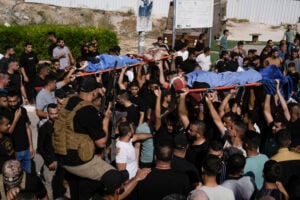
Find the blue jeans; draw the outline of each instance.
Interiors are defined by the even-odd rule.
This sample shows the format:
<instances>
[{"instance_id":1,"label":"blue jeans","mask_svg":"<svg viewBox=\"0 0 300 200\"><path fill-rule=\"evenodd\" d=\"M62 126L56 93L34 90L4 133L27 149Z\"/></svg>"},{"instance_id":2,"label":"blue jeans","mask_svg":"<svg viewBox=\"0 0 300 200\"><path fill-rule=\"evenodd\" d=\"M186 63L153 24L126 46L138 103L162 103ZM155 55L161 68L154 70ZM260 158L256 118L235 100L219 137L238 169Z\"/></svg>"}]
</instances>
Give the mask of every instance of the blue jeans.
<instances>
[{"instance_id":1,"label":"blue jeans","mask_svg":"<svg viewBox=\"0 0 300 200\"><path fill-rule=\"evenodd\" d=\"M31 173L31 155L29 150L26 150L22 151L16 152L17 161L18 160L21 162L23 170L27 172L27 173Z\"/></svg>"}]
</instances>

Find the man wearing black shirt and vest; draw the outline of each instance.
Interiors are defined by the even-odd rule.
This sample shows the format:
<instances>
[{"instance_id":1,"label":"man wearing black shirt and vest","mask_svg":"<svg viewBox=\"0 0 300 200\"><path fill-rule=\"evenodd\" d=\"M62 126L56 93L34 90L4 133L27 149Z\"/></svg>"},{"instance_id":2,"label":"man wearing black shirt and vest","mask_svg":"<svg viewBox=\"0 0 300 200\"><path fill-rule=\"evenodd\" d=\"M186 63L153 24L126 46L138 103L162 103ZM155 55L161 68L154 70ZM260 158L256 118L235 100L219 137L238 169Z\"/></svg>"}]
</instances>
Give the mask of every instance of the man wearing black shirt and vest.
<instances>
[{"instance_id":1,"label":"man wearing black shirt and vest","mask_svg":"<svg viewBox=\"0 0 300 200\"><path fill-rule=\"evenodd\" d=\"M53 144L55 152L59 155L65 169L71 173L81 177L96 180L100 180L104 173L113 168L112 166L107 163L98 155L94 155L96 147L101 148L105 147L108 136L108 132L106 129L110 116L106 116L103 120L103 129L101 123L101 119L96 108L92 103L93 99L97 98L99 86L94 77L84 77L81 82L80 87L80 91L78 96L72 96L66 99L66 105L59 112L59 117L54 126Z\"/></svg>"}]
</instances>

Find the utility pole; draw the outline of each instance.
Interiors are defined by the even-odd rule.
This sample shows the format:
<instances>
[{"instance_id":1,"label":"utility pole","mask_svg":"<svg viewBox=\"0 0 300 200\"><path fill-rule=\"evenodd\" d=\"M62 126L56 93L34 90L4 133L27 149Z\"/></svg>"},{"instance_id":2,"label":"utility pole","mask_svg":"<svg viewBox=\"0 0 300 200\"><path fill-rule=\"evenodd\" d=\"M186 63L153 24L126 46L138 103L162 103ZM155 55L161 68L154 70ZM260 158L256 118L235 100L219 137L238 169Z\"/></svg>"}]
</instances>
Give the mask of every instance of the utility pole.
<instances>
[{"instance_id":1,"label":"utility pole","mask_svg":"<svg viewBox=\"0 0 300 200\"><path fill-rule=\"evenodd\" d=\"M176 24L176 0L173 0L173 14L174 12L173 16L173 20L172 33L172 49L174 49L176 36L176 26L175 28Z\"/></svg>"},{"instance_id":2,"label":"utility pole","mask_svg":"<svg viewBox=\"0 0 300 200\"><path fill-rule=\"evenodd\" d=\"M144 53L145 39L145 32L143 31L139 31L138 47L138 53L140 54Z\"/></svg>"}]
</instances>

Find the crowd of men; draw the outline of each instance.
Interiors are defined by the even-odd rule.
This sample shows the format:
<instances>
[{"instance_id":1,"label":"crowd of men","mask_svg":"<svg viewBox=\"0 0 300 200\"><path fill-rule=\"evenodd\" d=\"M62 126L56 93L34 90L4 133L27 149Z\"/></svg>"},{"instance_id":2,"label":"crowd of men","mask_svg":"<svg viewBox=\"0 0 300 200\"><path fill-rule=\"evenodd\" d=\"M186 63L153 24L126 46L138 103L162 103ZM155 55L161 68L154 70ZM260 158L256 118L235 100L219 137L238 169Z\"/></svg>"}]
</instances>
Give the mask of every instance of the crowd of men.
<instances>
[{"instance_id":1,"label":"crowd of men","mask_svg":"<svg viewBox=\"0 0 300 200\"><path fill-rule=\"evenodd\" d=\"M39 60L30 42L26 43L20 58L16 58L13 46L6 46L0 61L0 165L2 169L0 190L2 199L70 199L79 200L98 199L179 200L183 199L200 200L300 199L300 133L299 81L300 65L300 52L299 35L289 26L277 47L270 39L260 54L256 49L244 50L244 41L239 41L234 49L228 50L227 39L230 30L224 30L223 35L218 44L220 48L220 59L212 66L210 55L210 48L206 46L206 33L201 33L194 48L190 48L186 33L176 43L172 52L160 36L154 45L155 48L162 48L170 53L173 57L130 68L125 67L118 71L82 76L81 66L86 62L98 62L97 40L93 38L82 46L81 57L76 60L62 38L57 38L54 32L49 32L48 37L51 42L49 53L53 60ZM272 95L266 94L262 87L240 87L223 91L216 91L209 89L200 93L191 93L185 83L185 74L196 70L213 71L217 73L243 71L251 68L258 70L275 64L282 72L283 76L290 76L293 81L292 98L286 100L282 94L280 81L276 80L276 94ZM34 149L29 117L23 105L34 104L39 119L37 149ZM118 45L110 49L108 54L119 57L121 49ZM174 76L183 78L180 87L172 82ZM195 88L210 87L203 83L199 83Z\"/></svg>"}]
</instances>

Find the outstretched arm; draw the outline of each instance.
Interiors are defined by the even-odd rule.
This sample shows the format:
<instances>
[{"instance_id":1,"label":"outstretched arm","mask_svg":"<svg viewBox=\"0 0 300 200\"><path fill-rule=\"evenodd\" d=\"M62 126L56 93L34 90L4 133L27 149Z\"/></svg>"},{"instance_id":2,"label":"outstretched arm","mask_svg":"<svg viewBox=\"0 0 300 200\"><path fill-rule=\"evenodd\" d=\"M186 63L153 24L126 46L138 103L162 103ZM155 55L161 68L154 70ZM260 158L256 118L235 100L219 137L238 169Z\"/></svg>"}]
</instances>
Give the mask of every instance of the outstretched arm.
<instances>
[{"instance_id":1,"label":"outstretched arm","mask_svg":"<svg viewBox=\"0 0 300 200\"><path fill-rule=\"evenodd\" d=\"M271 96L268 94L266 94L264 106L264 113L265 119L267 123L267 125L270 125L271 122L273 122L273 118L271 113L271 109L270 102Z\"/></svg>"},{"instance_id":2,"label":"outstretched arm","mask_svg":"<svg viewBox=\"0 0 300 200\"><path fill-rule=\"evenodd\" d=\"M249 110L254 110L255 96L253 87L252 89L251 87L249 92L250 92L249 102L248 106Z\"/></svg>"},{"instance_id":3,"label":"outstretched arm","mask_svg":"<svg viewBox=\"0 0 300 200\"><path fill-rule=\"evenodd\" d=\"M132 140L134 142L144 140L151 138L152 138L152 134L148 133L143 133L141 134L134 134Z\"/></svg>"},{"instance_id":4,"label":"outstretched arm","mask_svg":"<svg viewBox=\"0 0 300 200\"><path fill-rule=\"evenodd\" d=\"M138 68L137 75L137 79L139 87L139 88L143 88L142 87L145 82L145 81L142 75L142 70L143 66L139 66Z\"/></svg>"},{"instance_id":5,"label":"outstretched arm","mask_svg":"<svg viewBox=\"0 0 300 200\"><path fill-rule=\"evenodd\" d=\"M185 103L186 97L186 96L188 93L188 89L186 89L185 92L180 94L179 105L178 111L179 113L180 119L185 129L186 128L187 128L190 122L188 116L188 112L186 106L186 101Z\"/></svg>"},{"instance_id":6,"label":"outstretched arm","mask_svg":"<svg viewBox=\"0 0 300 200\"><path fill-rule=\"evenodd\" d=\"M230 91L223 100L219 108L219 116L222 118L226 112L225 110L228 105L229 100L230 100L233 95L233 93L234 95L236 91L235 89L231 89Z\"/></svg>"},{"instance_id":7,"label":"outstretched arm","mask_svg":"<svg viewBox=\"0 0 300 200\"><path fill-rule=\"evenodd\" d=\"M290 113L288 109L288 108L287 104L280 91L280 86L279 88L280 83L279 80L276 79L275 82L276 80L276 84L277 94L283 110L284 114L285 117L287 121L290 121L291 118Z\"/></svg>"},{"instance_id":8,"label":"outstretched arm","mask_svg":"<svg viewBox=\"0 0 300 200\"><path fill-rule=\"evenodd\" d=\"M134 189L138 183L140 181L145 179L147 175L151 172L151 169L149 168L138 169L136 176L127 182L124 186L124 192L121 194L120 195L118 199L121 200L122 200L128 196Z\"/></svg>"},{"instance_id":9,"label":"outstretched arm","mask_svg":"<svg viewBox=\"0 0 300 200\"><path fill-rule=\"evenodd\" d=\"M155 130L158 130L161 126L161 115L160 117L161 113L161 91L158 87L158 89L154 90L154 93L156 97L155 112L155 121L154 126Z\"/></svg>"},{"instance_id":10,"label":"outstretched arm","mask_svg":"<svg viewBox=\"0 0 300 200\"><path fill-rule=\"evenodd\" d=\"M126 67L123 67L120 74L118 81L118 83L120 90L126 90L126 88L124 84L123 83L124 76L126 71Z\"/></svg>"},{"instance_id":11,"label":"outstretched arm","mask_svg":"<svg viewBox=\"0 0 300 200\"><path fill-rule=\"evenodd\" d=\"M225 136L225 131L226 129L221 119L221 118L214 107L212 101L213 97L212 94L208 93L208 96L205 97L206 102L212 118L215 124L218 128L223 138L224 134Z\"/></svg>"},{"instance_id":12,"label":"outstretched arm","mask_svg":"<svg viewBox=\"0 0 300 200\"><path fill-rule=\"evenodd\" d=\"M160 83L163 85L164 89L166 85L169 85L168 82L167 83L164 76L163 67L163 62L161 59L158 64L159 72L159 77Z\"/></svg>"}]
</instances>

